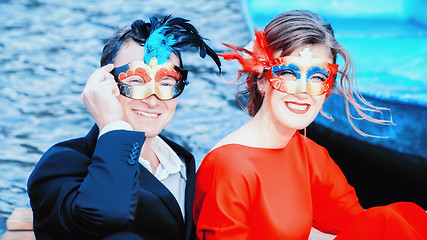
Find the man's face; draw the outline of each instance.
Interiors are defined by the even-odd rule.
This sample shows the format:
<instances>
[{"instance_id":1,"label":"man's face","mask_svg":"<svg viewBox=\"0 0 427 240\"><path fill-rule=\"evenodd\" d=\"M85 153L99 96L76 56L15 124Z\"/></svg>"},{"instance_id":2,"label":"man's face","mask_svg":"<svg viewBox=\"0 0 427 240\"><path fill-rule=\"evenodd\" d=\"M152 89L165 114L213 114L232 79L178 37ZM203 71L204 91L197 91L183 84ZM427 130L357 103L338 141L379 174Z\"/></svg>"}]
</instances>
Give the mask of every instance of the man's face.
<instances>
[{"instance_id":1,"label":"man's face","mask_svg":"<svg viewBox=\"0 0 427 240\"><path fill-rule=\"evenodd\" d=\"M175 111L177 103L177 98L173 98L168 100L161 100L155 95L153 94L143 99L132 99L119 94L118 99L121 104L124 112L124 120L133 126L133 130L145 132L146 137L154 137L158 135L171 120ZM121 45L113 62L115 66L122 66L131 62L138 61L143 61L144 53L144 47L140 45L132 40L130 40ZM178 66L180 63L178 57L172 54L168 62Z\"/></svg>"}]
</instances>

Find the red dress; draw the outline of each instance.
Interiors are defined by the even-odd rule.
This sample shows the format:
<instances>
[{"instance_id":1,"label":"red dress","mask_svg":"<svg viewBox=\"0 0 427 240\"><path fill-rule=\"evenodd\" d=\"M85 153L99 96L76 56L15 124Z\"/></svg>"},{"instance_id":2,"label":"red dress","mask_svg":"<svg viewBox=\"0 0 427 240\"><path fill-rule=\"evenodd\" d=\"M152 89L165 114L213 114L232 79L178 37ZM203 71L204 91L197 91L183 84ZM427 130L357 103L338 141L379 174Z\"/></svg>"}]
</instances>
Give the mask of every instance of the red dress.
<instances>
[{"instance_id":1,"label":"red dress","mask_svg":"<svg viewBox=\"0 0 427 240\"><path fill-rule=\"evenodd\" d=\"M297 132L284 149L270 149L251 147L235 144L228 144L215 149L206 156L197 172L194 205L194 219L196 226L196 234L199 239L308 239L312 226L324 232L336 235L346 229L353 238L352 231L359 231L358 225L364 226L364 220L360 220L360 216L366 212L360 205L354 190L347 182L346 178L325 149ZM403 203L415 208L417 212L415 222L421 220L421 225L415 227L415 231L419 228L427 227L427 214L417 205L409 203ZM424 234L415 232L416 236ZM388 222L382 219L380 223ZM342 239L351 239L350 236Z\"/></svg>"}]
</instances>

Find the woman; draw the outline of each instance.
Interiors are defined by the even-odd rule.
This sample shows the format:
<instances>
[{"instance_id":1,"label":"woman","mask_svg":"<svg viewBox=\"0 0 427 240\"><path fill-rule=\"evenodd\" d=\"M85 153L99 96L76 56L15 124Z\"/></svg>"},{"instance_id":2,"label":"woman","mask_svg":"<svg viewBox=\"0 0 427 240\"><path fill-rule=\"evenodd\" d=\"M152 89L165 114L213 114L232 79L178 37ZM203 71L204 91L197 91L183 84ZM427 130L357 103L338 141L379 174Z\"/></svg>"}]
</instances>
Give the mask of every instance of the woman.
<instances>
[{"instance_id":1,"label":"woman","mask_svg":"<svg viewBox=\"0 0 427 240\"><path fill-rule=\"evenodd\" d=\"M264 32L256 32L256 38L251 49L227 45L235 51L220 55L227 60L237 59L243 67L239 72L239 76L247 73L246 85L250 97L247 109L253 118L240 128L217 143L201 164L196 177L196 186L194 204L194 218L196 225L196 234L199 239L307 239L312 226L324 232L337 235L337 239L423 239L427 233L427 216L423 209L413 203L398 203L387 206L365 210L360 205L354 190L347 182L342 172L329 156L325 149L299 133L298 130L305 129L315 118L321 110L324 102L333 91L341 93L363 118L376 123L392 123L371 118L364 111L382 111L368 103L363 107L357 103L352 92L351 63L347 53L334 37L332 28L317 15L308 11L290 11L282 14L273 19L265 28ZM336 62L339 54L344 60L344 65L339 71ZM341 76L336 79L337 71Z\"/></svg>"},{"instance_id":2,"label":"woman","mask_svg":"<svg viewBox=\"0 0 427 240\"><path fill-rule=\"evenodd\" d=\"M156 18L151 18L149 23L138 19L130 26L119 29L107 42L102 53L101 66L89 78L81 96L96 123L86 137L75 139L56 144L45 153L34 169L28 181L28 190L34 215L34 231L37 239L129 239L160 239L194 239L194 227L192 217L192 208L194 188L195 164L193 156L182 147L159 134L173 117L177 104L177 98L182 92L187 82L187 70L183 69L180 51L190 47L198 48L203 59L207 54L213 58L220 68L219 60L214 51L206 44L195 28L184 19L166 17L160 21Z\"/></svg>"}]
</instances>

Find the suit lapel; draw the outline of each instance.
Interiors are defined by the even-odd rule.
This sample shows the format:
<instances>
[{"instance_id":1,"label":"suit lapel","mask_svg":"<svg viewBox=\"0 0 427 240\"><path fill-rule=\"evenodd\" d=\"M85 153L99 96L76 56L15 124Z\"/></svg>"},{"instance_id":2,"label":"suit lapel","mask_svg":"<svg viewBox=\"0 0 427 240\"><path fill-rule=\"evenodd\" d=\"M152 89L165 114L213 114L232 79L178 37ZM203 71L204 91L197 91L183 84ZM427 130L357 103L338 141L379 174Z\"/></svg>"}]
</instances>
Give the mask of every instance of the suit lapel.
<instances>
[{"instance_id":1,"label":"suit lapel","mask_svg":"<svg viewBox=\"0 0 427 240\"><path fill-rule=\"evenodd\" d=\"M193 198L195 186L195 163L193 155L177 144L162 136L160 136L178 155L186 164L187 176L185 195L185 225L184 223L182 214L178 203L172 193L150 172L146 168L139 164L140 171L139 178L141 188L151 192L160 198L168 208L182 229L186 229L186 235L185 239L192 239L194 227L192 213ZM99 130L97 125L95 124L89 133L87 134L86 139L89 150L92 156L98 138Z\"/></svg>"},{"instance_id":2,"label":"suit lapel","mask_svg":"<svg viewBox=\"0 0 427 240\"><path fill-rule=\"evenodd\" d=\"M195 188L195 163L194 158L192 155L190 158L186 158L187 180L186 184L185 197L185 203L186 227L186 238L184 239L191 239L193 232L192 230L195 230L193 220L193 200Z\"/></svg>"},{"instance_id":3,"label":"suit lapel","mask_svg":"<svg viewBox=\"0 0 427 240\"><path fill-rule=\"evenodd\" d=\"M192 211L193 207L193 202L195 186L195 163L194 156L189 152L179 145L160 135L159 135L177 154L183 162L185 162L187 173L187 177L185 195L185 211L186 235L185 239L194 239L195 231L195 227L194 227Z\"/></svg>"},{"instance_id":4,"label":"suit lapel","mask_svg":"<svg viewBox=\"0 0 427 240\"><path fill-rule=\"evenodd\" d=\"M141 164L139 165L140 171L139 179L141 184L140 183L141 188L149 191L158 196L164 203L168 208L176 220L179 224L181 228L184 228L184 223L182 214L179 205L172 193L150 172L144 167Z\"/></svg>"},{"instance_id":5,"label":"suit lapel","mask_svg":"<svg viewBox=\"0 0 427 240\"><path fill-rule=\"evenodd\" d=\"M150 172L140 164L139 165L140 170L139 179L141 184L140 185L143 189L147 190L158 196L161 199L171 212L174 217L179 224L181 228L184 228L184 223L182 214L179 206L175 198L169 190ZM92 155L95 148L96 144L98 138L99 130L96 124L95 124L87 135L86 138L88 146ZM186 192L186 202L187 200L187 189Z\"/></svg>"}]
</instances>

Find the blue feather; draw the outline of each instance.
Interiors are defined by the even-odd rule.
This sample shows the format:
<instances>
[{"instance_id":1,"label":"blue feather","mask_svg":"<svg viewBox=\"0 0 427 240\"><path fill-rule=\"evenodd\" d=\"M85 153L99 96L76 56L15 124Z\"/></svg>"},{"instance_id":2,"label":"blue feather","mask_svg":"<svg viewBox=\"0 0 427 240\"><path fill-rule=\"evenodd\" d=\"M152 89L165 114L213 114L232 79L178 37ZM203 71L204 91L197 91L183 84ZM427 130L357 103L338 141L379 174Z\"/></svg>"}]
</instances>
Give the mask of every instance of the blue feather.
<instances>
[{"instance_id":1,"label":"blue feather","mask_svg":"<svg viewBox=\"0 0 427 240\"><path fill-rule=\"evenodd\" d=\"M147 39L145 45L145 50L144 61L147 65L153 57L157 58L158 64L162 64L166 62L169 58L173 50L173 46L176 42L175 37L172 33L165 35L167 31L168 27L164 26L153 31L151 35Z\"/></svg>"},{"instance_id":2,"label":"blue feather","mask_svg":"<svg viewBox=\"0 0 427 240\"><path fill-rule=\"evenodd\" d=\"M145 64L149 64L152 58L156 58L158 64L162 64L166 62L172 53L178 53L189 48L195 48L199 50L200 57L205 58L207 54L214 60L217 65L220 72L221 72L221 64L219 59L214 50L209 47L204 41L204 38L200 35L195 27L188 22L190 21L182 18L169 18L172 16L168 16L160 21L155 17L150 17L150 23L147 23L141 20L136 20L132 25L132 30L135 36L133 36L134 40L143 43L145 42L144 47L145 51L144 60Z\"/></svg>"}]
</instances>

